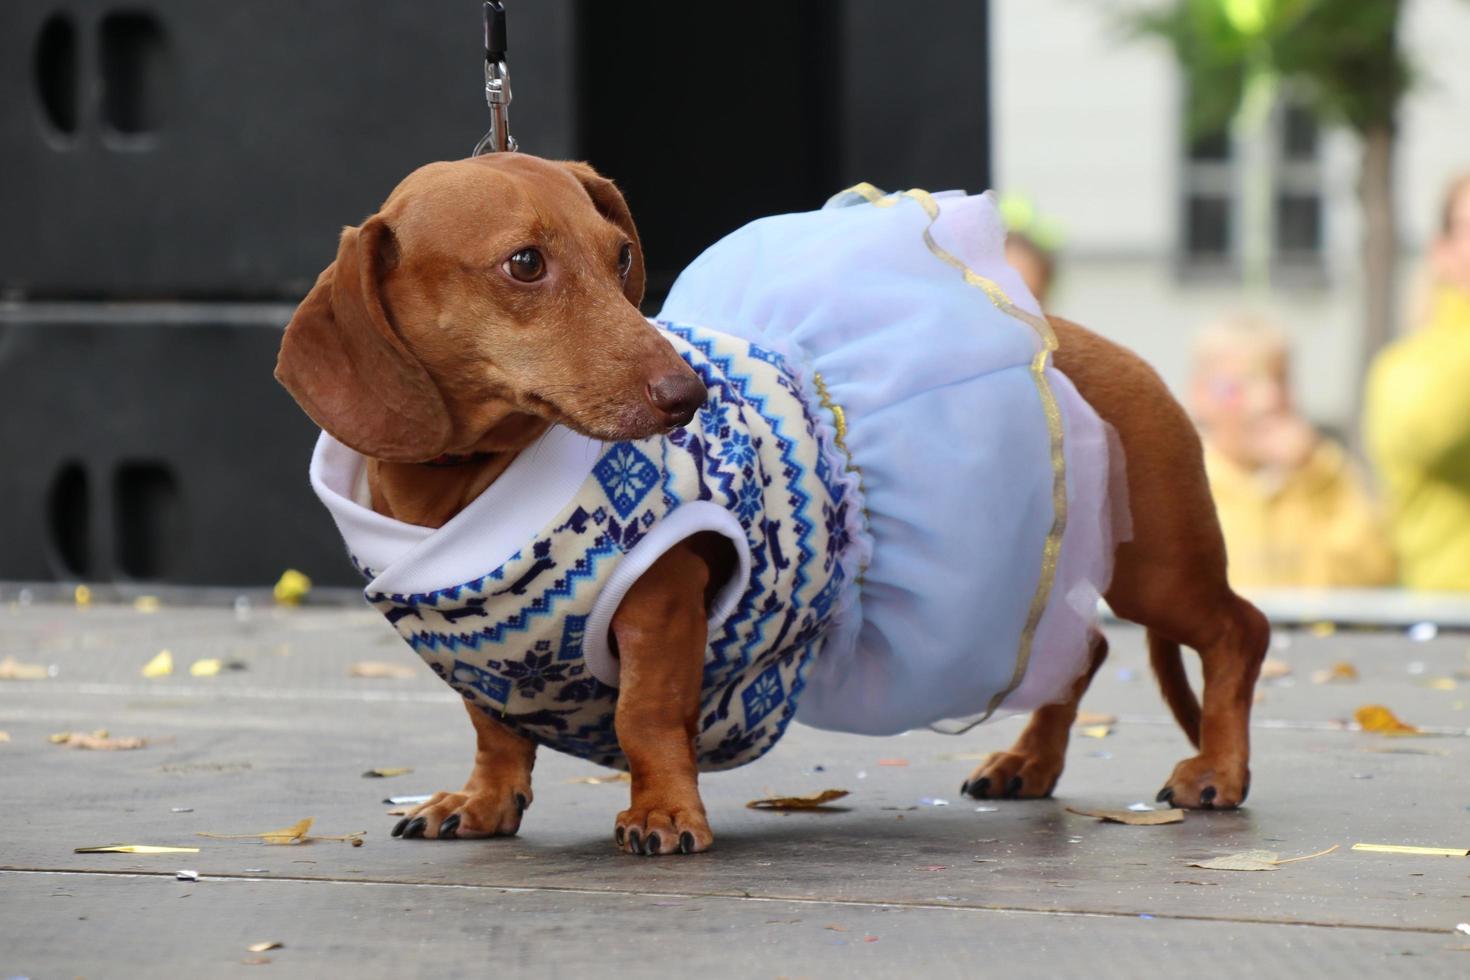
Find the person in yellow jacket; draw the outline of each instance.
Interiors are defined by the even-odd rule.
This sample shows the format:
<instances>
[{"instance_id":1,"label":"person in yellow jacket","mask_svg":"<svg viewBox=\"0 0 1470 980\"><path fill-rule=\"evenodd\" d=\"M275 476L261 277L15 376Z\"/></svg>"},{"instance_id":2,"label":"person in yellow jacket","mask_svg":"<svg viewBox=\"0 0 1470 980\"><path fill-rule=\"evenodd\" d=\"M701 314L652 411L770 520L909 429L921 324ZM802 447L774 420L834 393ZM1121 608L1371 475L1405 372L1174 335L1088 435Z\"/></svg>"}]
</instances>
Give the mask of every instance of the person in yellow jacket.
<instances>
[{"instance_id":1,"label":"person in yellow jacket","mask_svg":"<svg viewBox=\"0 0 1470 980\"><path fill-rule=\"evenodd\" d=\"M1197 339L1190 402L1204 442L1207 473L1227 545L1230 582L1237 588L1379 586L1394 582L1394 565L1388 538L1366 486L1340 444L1324 437L1293 408L1289 378L1289 353L1284 335L1270 321L1239 315L1209 326Z\"/></svg>"},{"instance_id":2,"label":"person in yellow jacket","mask_svg":"<svg viewBox=\"0 0 1470 980\"><path fill-rule=\"evenodd\" d=\"M1429 258L1434 287L1420 328L1383 349L1370 369L1365 400L1365 440L1389 499L1392 535L1406 587L1428 590L1470 590L1470 176L1469 172L1452 183L1444 205L1438 238L1431 246Z\"/></svg>"}]
</instances>

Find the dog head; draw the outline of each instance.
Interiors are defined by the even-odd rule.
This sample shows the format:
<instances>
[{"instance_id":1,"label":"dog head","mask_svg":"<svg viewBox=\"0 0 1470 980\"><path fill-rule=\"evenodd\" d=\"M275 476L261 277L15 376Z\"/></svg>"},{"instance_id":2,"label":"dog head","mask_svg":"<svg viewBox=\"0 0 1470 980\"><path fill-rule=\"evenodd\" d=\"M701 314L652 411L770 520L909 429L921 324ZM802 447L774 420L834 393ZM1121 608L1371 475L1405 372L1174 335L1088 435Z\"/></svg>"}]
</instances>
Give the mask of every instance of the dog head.
<instances>
[{"instance_id":1,"label":"dog head","mask_svg":"<svg viewBox=\"0 0 1470 980\"><path fill-rule=\"evenodd\" d=\"M707 396L700 379L638 311L644 288L644 264L638 236L625 201L614 185L584 164L552 162L517 153L500 153L419 168L396 188L376 215L342 234L337 255L297 310L284 335L275 375L316 423L343 443L374 459L418 463L448 453L518 448L550 422L602 440L640 439L688 422Z\"/></svg>"}]
</instances>

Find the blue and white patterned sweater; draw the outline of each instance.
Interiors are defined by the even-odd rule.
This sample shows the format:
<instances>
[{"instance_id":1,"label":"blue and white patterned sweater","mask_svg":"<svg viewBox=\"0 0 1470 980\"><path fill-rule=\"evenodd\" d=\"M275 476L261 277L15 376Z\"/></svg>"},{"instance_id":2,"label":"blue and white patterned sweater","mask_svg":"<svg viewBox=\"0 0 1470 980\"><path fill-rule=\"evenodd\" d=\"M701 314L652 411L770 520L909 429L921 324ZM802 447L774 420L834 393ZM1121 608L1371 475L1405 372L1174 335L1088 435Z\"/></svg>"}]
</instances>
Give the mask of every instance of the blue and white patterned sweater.
<instances>
[{"instance_id":1,"label":"blue and white patterned sweater","mask_svg":"<svg viewBox=\"0 0 1470 980\"><path fill-rule=\"evenodd\" d=\"M380 588L406 579L392 568L374 570L355 544L353 530L324 495L370 585L366 596L438 675L469 701L537 743L608 766L627 768L614 731L617 665L606 640L612 615L630 585L669 547L692 534L710 530L728 537L739 557L739 569L720 592L711 616L696 748L701 770L726 769L750 762L772 748L794 716L810 660L817 651L848 577L842 560L848 541L848 492L822 434L827 430L782 356L738 338L700 328L657 325L704 381L710 398L690 425L663 436L597 447L600 453L554 516L539 527L519 527L520 546L504 561L467 580L445 581L437 588L408 592ZM492 507L465 526L459 519L425 536L471 534L506 515Z\"/></svg>"}]
</instances>

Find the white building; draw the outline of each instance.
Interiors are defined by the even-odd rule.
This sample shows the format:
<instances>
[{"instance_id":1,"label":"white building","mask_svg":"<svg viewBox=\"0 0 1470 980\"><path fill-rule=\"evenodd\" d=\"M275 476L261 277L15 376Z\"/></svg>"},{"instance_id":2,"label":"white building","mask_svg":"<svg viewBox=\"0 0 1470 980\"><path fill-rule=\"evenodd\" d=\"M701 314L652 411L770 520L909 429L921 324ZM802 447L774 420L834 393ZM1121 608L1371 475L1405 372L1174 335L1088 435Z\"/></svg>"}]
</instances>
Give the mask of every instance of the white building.
<instances>
[{"instance_id":1,"label":"white building","mask_svg":"<svg viewBox=\"0 0 1470 980\"><path fill-rule=\"evenodd\" d=\"M1232 164L1189 159L1183 114L1183 80L1171 52L1161 40L1131 38L1118 24L1118 5L1087 0L992 0L993 181L998 188L1028 196L1042 214L1059 222L1065 234L1061 273L1051 308L1139 351L1182 394L1194 331L1214 317L1243 308L1272 314L1293 336L1298 401L1307 416L1341 431L1352 423L1361 332L1356 138L1344 128L1290 137L1278 120L1281 145L1277 189L1297 192L1278 219L1295 229L1277 234L1277 249L1295 247L1290 260L1272 263L1279 273L1266 293L1249 298L1227 266L1238 256L1238 174ZM1402 110L1396 186L1406 258L1401 294L1406 299L1422 245L1434 230L1443 189L1452 174L1470 167L1470 3L1465 0L1407 0L1402 40L1423 76ZM1218 191L1219 200L1196 200L1191 214L1190 190Z\"/></svg>"}]
</instances>

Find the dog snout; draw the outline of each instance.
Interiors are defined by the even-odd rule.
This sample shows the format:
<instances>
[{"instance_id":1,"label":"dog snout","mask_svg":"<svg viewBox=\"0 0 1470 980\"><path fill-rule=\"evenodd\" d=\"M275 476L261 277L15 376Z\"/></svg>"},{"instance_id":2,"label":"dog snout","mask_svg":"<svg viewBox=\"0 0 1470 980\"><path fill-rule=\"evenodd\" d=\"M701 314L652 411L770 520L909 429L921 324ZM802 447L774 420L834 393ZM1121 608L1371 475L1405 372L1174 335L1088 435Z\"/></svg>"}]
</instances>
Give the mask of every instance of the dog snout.
<instances>
[{"instance_id":1,"label":"dog snout","mask_svg":"<svg viewBox=\"0 0 1470 980\"><path fill-rule=\"evenodd\" d=\"M704 403L707 397L707 391L701 380L690 371L665 375L649 383L647 389L647 397L652 406L665 417L670 428L687 425L696 412Z\"/></svg>"}]
</instances>

